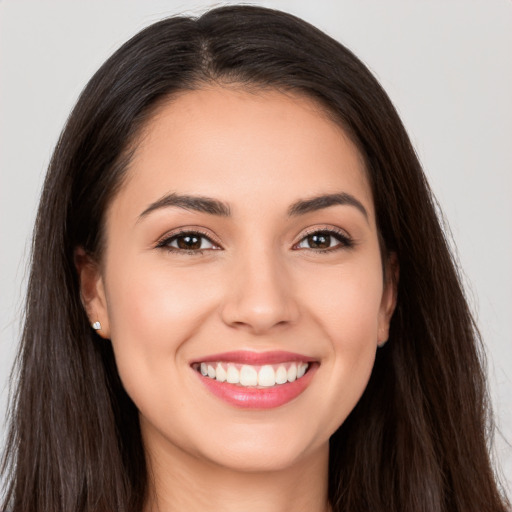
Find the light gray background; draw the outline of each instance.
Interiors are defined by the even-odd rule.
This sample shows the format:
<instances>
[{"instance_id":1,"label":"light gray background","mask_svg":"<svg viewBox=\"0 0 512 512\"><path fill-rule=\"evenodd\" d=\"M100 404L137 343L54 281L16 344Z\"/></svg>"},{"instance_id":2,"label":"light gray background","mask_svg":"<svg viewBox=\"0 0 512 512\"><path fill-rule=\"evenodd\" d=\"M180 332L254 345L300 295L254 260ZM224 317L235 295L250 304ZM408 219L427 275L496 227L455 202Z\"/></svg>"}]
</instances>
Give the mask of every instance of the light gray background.
<instances>
[{"instance_id":1,"label":"light gray background","mask_svg":"<svg viewBox=\"0 0 512 512\"><path fill-rule=\"evenodd\" d=\"M373 0L340 0L312 2L308 0L253 1L252 3L286 10L305 18L348 46L373 70L397 106L448 220L464 273L467 292L487 346L491 391L500 433L496 435L496 448L506 482L512 482L512 450L505 441L512 442L512 337L510 327L512 309L512 1L508 0ZM0 0L0 426L0 437L5 434L3 423L7 400L7 383L18 337L26 276L30 236L42 180L56 139L81 89L97 68L121 43L147 24L177 12L197 13L220 2L196 1L89 1L85 2Z\"/></svg>"}]
</instances>

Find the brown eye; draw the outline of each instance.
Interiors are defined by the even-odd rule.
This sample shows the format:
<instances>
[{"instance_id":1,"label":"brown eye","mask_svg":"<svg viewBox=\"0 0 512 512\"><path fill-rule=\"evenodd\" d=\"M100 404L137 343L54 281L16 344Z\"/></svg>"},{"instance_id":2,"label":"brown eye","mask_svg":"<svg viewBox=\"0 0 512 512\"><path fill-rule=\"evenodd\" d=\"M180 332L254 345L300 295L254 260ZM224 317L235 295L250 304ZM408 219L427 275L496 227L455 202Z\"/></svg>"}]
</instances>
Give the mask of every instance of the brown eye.
<instances>
[{"instance_id":1,"label":"brown eye","mask_svg":"<svg viewBox=\"0 0 512 512\"><path fill-rule=\"evenodd\" d=\"M184 232L172 236L162 241L157 247L166 248L172 251L197 252L199 253L203 250L216 249L218 248L210 239L201 233L191 232Z\"/></svg>"},{"instance_id":2,"label":"brown eye","mask_svg":"<svg viewBox=\"0 0 512 512\"><path fill-rule=\"evenodd\" d=\"M331 247L331 236L327 234L321 234L315 234L307 236L307 241L309 248L318 249L323 249Z\"/></svg>"},{"instance_id":3,"label":"brown eye","mask_svg":"<svg viewBox=\"0 0 512 512\"><path fill-rule=\"evenodd\" d=\"M324 251L347 247L351 247L352 243L351 239L340 233L332 231L316 231L318 232L311 233L302 239L296 246L299 249L324 250Z\"/></svg>"},{"instance_id":4,"label":"brown eye","mask_svg":"<svg viewBox=\"0 0 512 512\"><path fill-rule=\"evenodd\" d=\"M197 250L201 249L202 237L194 235L184 235L176 237L176 241L178 249L191 250Z\"/></svg>"}]
</instances>

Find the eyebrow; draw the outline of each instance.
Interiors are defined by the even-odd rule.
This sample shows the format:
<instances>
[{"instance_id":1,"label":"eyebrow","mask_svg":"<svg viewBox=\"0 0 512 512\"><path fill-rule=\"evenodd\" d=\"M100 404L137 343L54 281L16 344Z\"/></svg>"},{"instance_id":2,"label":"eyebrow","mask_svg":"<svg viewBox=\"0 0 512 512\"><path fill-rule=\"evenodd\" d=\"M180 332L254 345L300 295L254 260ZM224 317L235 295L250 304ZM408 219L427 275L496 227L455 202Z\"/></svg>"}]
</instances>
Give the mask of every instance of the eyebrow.
<instances>
[{"instance_id":1,"label":"eyebrow","mask_svg":"<svg viewBox=\"0 0 512 512\"><path fill-rule=\"evenodd\" d=\"M155 210L163 208L174 207L225 217L231 214L229 205L215 199L207 197L199 196L182 195L174 193L170 193L162 197L148 206L139 216L138 220L140 220Z\"/></svg>"},{"instance_id":2,"label":"eyebrow","mask_svg":"<svg viewBox=\"0 0 512 512\"><path fill-rule=\"evenodd\" d=\"M139 221L153 211L164 208L175 207L224 217L228 217L232 214L229 205L219 200L203 196L182 195L175 193L171 193L164 196L152 203L139 215L138 220ZM297 201L290 206L288 210L288 216L297 216L337 205L345 205L352 206L358 209L368 221L368 212L360 201L350 194L346 193L335 193L333 194L325 194L302 200Z\"/></svg>"},{"instance_id":3,"label":"eyebrow","mask_svg":"<svg viewBox=\"0 0 512 512\"><path fill-rule=\"evenodd\" d=\"M300 200L291 205L288 211L288 216L296 216L326 208L331 206L340 205L346 205L355 207L363 214L367 221L369 220L368 212L360 201L350 194L346 193L337 193L333 194L320 195L306 200Z\"/></svg>"}]
</instances>

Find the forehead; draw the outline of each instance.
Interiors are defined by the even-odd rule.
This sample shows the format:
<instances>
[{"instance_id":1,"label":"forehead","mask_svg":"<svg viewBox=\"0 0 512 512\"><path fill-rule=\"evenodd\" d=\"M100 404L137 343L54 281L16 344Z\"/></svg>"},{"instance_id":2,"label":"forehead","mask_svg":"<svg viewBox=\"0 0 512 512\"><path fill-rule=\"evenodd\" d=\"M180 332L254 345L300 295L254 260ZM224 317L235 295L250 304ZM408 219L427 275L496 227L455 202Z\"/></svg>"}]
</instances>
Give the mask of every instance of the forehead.
<instances>
[{"instance_id":1,"label":"forehead","mask_svg":"<svg viewBox=\"0 0 512 512\"><path fill-rule=\"evenodd\" d=\"M339 124L335 123L318 103L302 95L269 90L248 91L240 88L212 87L178 93L159 105L141 132L124 184L114 201L138 206L139 210L162 195L175 192L211 196L230 203L235 199L246 205L255 198L278 197L285 203L307 196L337 192L356 193L373 216L373 203L362 156Z\"/></svg>"}]
</instances>

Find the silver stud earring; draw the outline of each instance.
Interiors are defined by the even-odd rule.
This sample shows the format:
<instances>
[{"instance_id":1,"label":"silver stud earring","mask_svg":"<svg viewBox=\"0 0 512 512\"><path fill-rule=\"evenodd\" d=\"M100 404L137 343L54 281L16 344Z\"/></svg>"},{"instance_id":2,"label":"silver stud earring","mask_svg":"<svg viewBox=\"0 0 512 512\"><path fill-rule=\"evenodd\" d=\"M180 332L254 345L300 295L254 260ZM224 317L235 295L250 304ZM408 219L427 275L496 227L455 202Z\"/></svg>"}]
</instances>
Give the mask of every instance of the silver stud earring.
<instances>
[{"instance_id":1,"label":"silver stud earring","mask_svg":"<svg viewBox=\"0 0 512 512\"><path fill-rule=\"evenodd\" d=\"M101 325L99 321L95 321L92 325L92 328L95 330L101 330Z\"/></svg>"}]
</instances>

